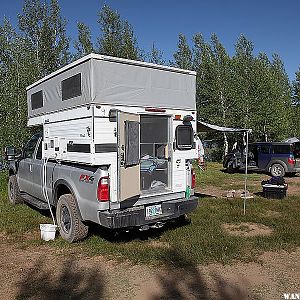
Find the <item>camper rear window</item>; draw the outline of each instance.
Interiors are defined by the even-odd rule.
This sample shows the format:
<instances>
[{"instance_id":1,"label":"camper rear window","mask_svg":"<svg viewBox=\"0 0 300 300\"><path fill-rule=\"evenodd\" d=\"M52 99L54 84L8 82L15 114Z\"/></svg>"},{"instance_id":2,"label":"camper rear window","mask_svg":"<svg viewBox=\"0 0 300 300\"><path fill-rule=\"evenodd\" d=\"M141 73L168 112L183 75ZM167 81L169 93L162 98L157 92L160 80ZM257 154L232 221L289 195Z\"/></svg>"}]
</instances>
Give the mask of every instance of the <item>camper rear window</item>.
<instances>
[{"instance_id":1,"label":"camper rear window","mask_svg":"<svg viewBox=\"0 0 300 300\"><path fill-rule=\"evenodd\" d=\"M187 125L178 125L176 129L176 148L180 150L188 150L192 149L193 145L193 130L191 126Z\"/></svg>"},{"instance_id":2,"label":"camper rear window","mask_svg":"<svg viewBox=\"0 0 300 300\"><path fill-rule=\"evenodd\" d=\"M32 110L33 110L43 107L43 91L41 91L43 90L39 91L31 95L31 106Z\"/></svg>"},{"instance_id":3,"label":"camper rear window","mask_svg":"<svg viewBox=\"0 0 300 300\"><path fill-rule=\"evenodd\" d=\"M81 95L81 73L79 73L62 81L61 85L62 91L62 101L67 100Z\"/></svg>"}]
</instances>

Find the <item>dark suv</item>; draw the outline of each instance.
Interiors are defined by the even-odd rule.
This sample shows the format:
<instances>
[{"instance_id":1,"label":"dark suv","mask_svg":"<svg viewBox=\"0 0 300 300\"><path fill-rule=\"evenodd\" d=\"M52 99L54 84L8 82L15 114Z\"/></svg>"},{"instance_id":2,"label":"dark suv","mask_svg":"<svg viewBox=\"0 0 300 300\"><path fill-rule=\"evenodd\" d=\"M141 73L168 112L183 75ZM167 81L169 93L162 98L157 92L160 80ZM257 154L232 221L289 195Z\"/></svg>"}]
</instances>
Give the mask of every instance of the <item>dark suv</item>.
<instances>
[{"instance_id":1,"label":"dark suv","mask_svg":"<svg viewBox=\"0 0 300 300\"><path fill-rule=\"evenodd\" d=\"M249 144L248 155L248 169L254 171L263 171L270 172L272 176L284 176L288 173L293 176L296 172L300 172L300 142L293 143L277 142L257 142ZM245 150L243 151L235 150L225 156L223 163L223 167L230 173L239 170L245 170Z\"/></svg>"}]
</instances>

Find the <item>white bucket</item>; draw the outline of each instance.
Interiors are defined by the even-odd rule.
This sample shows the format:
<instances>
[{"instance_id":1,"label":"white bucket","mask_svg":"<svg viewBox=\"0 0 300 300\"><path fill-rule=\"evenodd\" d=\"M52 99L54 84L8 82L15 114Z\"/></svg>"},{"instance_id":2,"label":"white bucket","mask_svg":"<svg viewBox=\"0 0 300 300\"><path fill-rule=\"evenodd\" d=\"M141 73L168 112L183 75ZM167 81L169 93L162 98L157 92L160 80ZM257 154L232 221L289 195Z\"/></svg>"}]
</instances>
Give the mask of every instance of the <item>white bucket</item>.
<instances>
[{"instance_id":1,"label":"white bucket","mask_svg":"<svg viewBox=\"0 0 300 300\"><path fill-rule=\"evenodd\" d=\"M41 235L41 239L46 240L44 241L54 240L55 238L56 231L57 227L57 225L49 224L40 224Z\"/></svg>"}]
</instances>

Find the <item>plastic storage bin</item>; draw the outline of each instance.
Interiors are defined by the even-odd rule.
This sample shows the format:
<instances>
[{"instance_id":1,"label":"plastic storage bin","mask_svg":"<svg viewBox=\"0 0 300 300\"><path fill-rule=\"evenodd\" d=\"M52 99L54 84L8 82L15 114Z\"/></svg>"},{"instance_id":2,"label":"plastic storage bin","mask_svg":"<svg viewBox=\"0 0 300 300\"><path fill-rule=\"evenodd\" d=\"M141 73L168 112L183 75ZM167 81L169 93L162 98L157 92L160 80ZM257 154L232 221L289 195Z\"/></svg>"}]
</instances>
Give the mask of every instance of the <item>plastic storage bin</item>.
<instances>
[{"instance_id":1,"label":"plastic storage bin","mask_svg":"<svg viewBox=\"0 0 300 300\"><path fill-rule=\"evenodd\" d=\"M263 186L263 195L265 198L272 199L284 199L287 195L287 185L274 185L266 184L264 185Z\"/></svg>"}]
</instances>

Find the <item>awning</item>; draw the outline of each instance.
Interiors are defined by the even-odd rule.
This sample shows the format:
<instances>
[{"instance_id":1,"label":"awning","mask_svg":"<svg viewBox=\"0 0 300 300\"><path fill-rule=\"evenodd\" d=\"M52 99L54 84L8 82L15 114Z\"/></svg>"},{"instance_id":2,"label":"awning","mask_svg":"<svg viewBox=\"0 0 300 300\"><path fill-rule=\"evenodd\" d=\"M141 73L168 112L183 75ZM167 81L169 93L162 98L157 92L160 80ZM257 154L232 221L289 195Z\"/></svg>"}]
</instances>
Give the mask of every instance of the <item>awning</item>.
<instances>
[{"instance_id":1,"label":"awning","mask_svg":"<svg viewBox=\"0 0 300 300\"><path fill-rule=\"evenodd\" d=\"M284 142L289 143L295 143L300 141L299 138L295 137L291 137L293 138L289 138L284 141Z\"/></svg>"},{"instance_id":2,"label":"awning","mask_svg":"<svg viewBox=\"0 0 300 300\"><path fill-rule=\"evenodd\" d=\"M248 165L248 151L249 135L252 131L252 129L231 128L227 127L223 127L215 125L212 125L202 121L197 121L197 132L229 132L233 133L235 132L246 133L246 151L245 155L246 159L245 164L245 174L244 187L243 208L244 216L246 213L246 199L250 198L252 197L247 196L247 185Z\"/></svg>"},{"instance_id":3,"label":"awning","mask_svg":"<svg viewBox=\"0 0 300 300\"><path fill-rule=\"evenodd\" d=\"M201 121L198 120L197 123L197 131L200 132L252 132L252 129L247 129L235 128L225 127L214 125Z\"/></svg>"}]
</instances>

